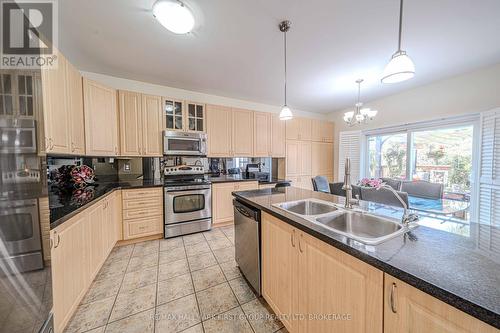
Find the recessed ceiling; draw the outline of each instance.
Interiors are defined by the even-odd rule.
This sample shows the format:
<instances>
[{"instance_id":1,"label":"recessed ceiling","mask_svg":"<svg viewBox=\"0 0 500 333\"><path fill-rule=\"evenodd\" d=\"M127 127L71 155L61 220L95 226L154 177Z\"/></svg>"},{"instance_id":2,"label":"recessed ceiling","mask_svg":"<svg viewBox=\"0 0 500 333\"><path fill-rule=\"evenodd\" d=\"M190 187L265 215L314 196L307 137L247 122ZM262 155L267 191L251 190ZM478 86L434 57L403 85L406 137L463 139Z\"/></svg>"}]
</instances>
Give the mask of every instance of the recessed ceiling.
<instances>
[{"instance_id":1,"label":"recessed ceiling","mask_svg":"<svg viewBox=\"0 0 500 333\"><path fill-rule=\"evenodd\" d=\"M397 46L399 0L214 0L184 0L196 15L197 24L192 34L178 36L163 28L151 15L152 0L65 0L59 2L59 20L60 49L82 70L105 74L223 96L276 105L283 104L283 37L277 26L282 19L289 19L293 22L288 37L288 104L293 108L308 111L326 113L352 106L356 98L356 78L364 78L362 100L367 101L389 95L437 80L500 62L500 45L498 41L500 4L499 0L406 0L404 10L403 47L412 58L416 66L416 75L414 79L396 85L384 85L379 82L380 74Z\"/></svg>"}]
</instances>

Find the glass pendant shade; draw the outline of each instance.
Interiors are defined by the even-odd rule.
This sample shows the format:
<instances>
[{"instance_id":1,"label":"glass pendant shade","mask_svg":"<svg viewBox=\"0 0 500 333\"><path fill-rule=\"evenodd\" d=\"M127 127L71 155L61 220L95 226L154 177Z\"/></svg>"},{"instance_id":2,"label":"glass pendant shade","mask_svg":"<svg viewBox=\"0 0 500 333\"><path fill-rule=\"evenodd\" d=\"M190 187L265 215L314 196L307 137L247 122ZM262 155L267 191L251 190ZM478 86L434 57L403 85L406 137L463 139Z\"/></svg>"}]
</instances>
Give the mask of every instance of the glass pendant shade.
<instances>
[{"instance_id":1,"label":"glass pendant shade","mask_svg":"<svg viewBox=\"0 0 500 333\"><path fill-rule=\"evenodd\" d=\"M185 6L181 2L173 0L158 0L153 6L153 14L156 19L167 29L172 32L176 34L185 34L190 32L194 27L195 22L194 17L191 11Z\"/></svg>"},{"instance_id":2,"label":"glass pendant shade","mask_svg":"<svg viewBox=\"0 0 500 333\"><path fill-rule=\"evenodd\" d=\"M395 83L404 81L413 78L415 74L415 66L411 58L407 55L405 51L397 51L392 57L390 61L386 66L383 72L381 81L384 83Z\"/></svg>"},{"instance_id":3,"label":"glass pendant shade","mask_svg":"<svg viewBox=\"0 0 500 333\"><path fill-rule=\"evenodd\" d=\"M284 105L281 110L279 116L280 120L289 120L293 118L293 115L291 110L288 106Z\"/></svg>"}]
</instances>

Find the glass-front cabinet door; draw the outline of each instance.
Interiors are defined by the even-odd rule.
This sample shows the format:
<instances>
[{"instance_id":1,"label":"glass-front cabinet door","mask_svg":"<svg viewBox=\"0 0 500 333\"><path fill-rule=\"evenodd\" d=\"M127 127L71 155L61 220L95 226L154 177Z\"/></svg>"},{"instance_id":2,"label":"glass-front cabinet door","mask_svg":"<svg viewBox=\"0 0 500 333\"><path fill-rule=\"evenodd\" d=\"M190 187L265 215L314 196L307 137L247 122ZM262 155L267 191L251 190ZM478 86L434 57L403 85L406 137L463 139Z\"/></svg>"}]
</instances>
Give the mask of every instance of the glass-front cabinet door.
<instances>
[{"instance_id":1,"label":"glass-front cabinet door","mask_svg":"<svg viewBox=\"0 0 500 333\"><path fill-rule=\"evenodd\" d=\"M187 130L192 131L196 131L201 132L205 131L204 121L205 119L205 108L204 104L202 104L187 102Z\"/></svg>"},{"instance_id":2,"label":"glass-front cabinet door","mask_svg":"<svg viewBox=\"0 0 500 333\"><path fill-rule=\"evenodd\" d=\"M167 98L164 104L164 114L166 118L166 129L169 130L187 131L204 132L205 130L205 105L198 103L181 101Z\"/></svg>"},{"instance_id":3,"label":"glass-front cabinet door","mask_svg":"<svg viewBox=\"0 0 500 333\"><path fill-rule=\"evenodd\" d=\"M164 112L166 119L166 129L173 130L183 130L184 126L183 127L184 119L184 104L182 101L165 99Z\"/></svg>"}]
</instances>

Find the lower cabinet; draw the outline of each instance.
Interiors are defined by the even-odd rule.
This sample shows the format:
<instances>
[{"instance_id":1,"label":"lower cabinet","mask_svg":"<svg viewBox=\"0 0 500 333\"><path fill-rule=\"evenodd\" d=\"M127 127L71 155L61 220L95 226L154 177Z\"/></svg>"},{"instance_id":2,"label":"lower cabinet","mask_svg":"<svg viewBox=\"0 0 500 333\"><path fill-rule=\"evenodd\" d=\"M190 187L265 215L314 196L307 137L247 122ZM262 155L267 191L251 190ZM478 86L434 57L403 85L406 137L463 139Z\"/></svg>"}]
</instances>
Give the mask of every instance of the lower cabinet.
<instances>
[{"instance_id":1,"label":"lower cabinet","mask_svg":"<svg viewBox=\"0 0 500 333\"><path fill-rule=\"evenodd\" d=\"M99 271L102 265L119 238L117 231L121 226L121 208L120 191L115 191L54 229L50 231L51 253L51 264L53 284L54 320L56 333L62 332L82 299L91 283Z\"/></svg>"},{"instance_id":2,"label":"lower cabinet","mask_svg":"<svg viewBox=\"0 0 500 333\"><path fill-rule=\"evenodd\" d=\"M233 199L232 192L237 191L242 191L258 189L259 185L257 181L247 181L243 182L233 182L212 184L212 218L214 226L225 224L232 223L234 217L233 208Z\"/></svg>"},{"instance_id":3,"label":"lower cabinet","mask_svg":"<svg viewBox=\"0 0 500 333\"><path fill-rule=\"evenodd\" d=\"M381 308L383 301L383 273L377 269L307 234L263 212L262 219L262 270L263 296L275 312L282 317L285 327L291 332L367 332L374 333L383 331L383 314Z\"/></svg>"},{"instance_id":4,"label":"lower cabinet","mask_svg":"<svg viewBox=\"0 0 500 333\"><path fill-rule=\"evenodd\" d=\"M123 239L128 240L143 237L157 235L162 233L164 224L163 215L163 187L139 189L122 190L123 220Z\"/></svg>"},{"instance_id":5,"label":"lower cabinet","mask_svg":"<svg viewBox=\"0 0 500 333\"><path fill-rule=\"evenodd\" d=\"M495 328L486 324L439 300L395 278L388 274L385 274L384 299L384 332L389 333L415 332L436 333L479 333L477 332L487 333L500 332Z\"/></svg>"},{"instance_id":6,"label":"lower cabinet","mask_svg":"<svg viewBox=\"0 0 500 333\"><path fill-rule=\"evenodd\" d=\"M291 181L291 186L309 190L313 190L311 175L303 175L299 176L287 176L287 179Z\"/></svg>"}]
</instances>

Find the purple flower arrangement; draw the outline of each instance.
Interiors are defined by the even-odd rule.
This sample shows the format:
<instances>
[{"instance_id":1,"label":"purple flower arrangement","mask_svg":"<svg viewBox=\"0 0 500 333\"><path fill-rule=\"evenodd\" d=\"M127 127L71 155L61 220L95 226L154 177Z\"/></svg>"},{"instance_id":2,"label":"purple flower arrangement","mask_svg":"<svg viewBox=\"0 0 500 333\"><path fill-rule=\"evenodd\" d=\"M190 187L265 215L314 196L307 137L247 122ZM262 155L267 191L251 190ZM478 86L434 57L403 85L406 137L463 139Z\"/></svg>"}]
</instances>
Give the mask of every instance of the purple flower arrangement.
<instances>
[{"instance_id":1,"label":"purple flower arrangement","mask_svg":"<svg viewBox=\"0 0 500 333\"><path fill-rule=\"evenodd\" d=\"M381 187L383 183L381 179L375 178L362 178L358 183L359 186L361 186L375 188L379 188Z\"/></svg>"}]
</instances>

